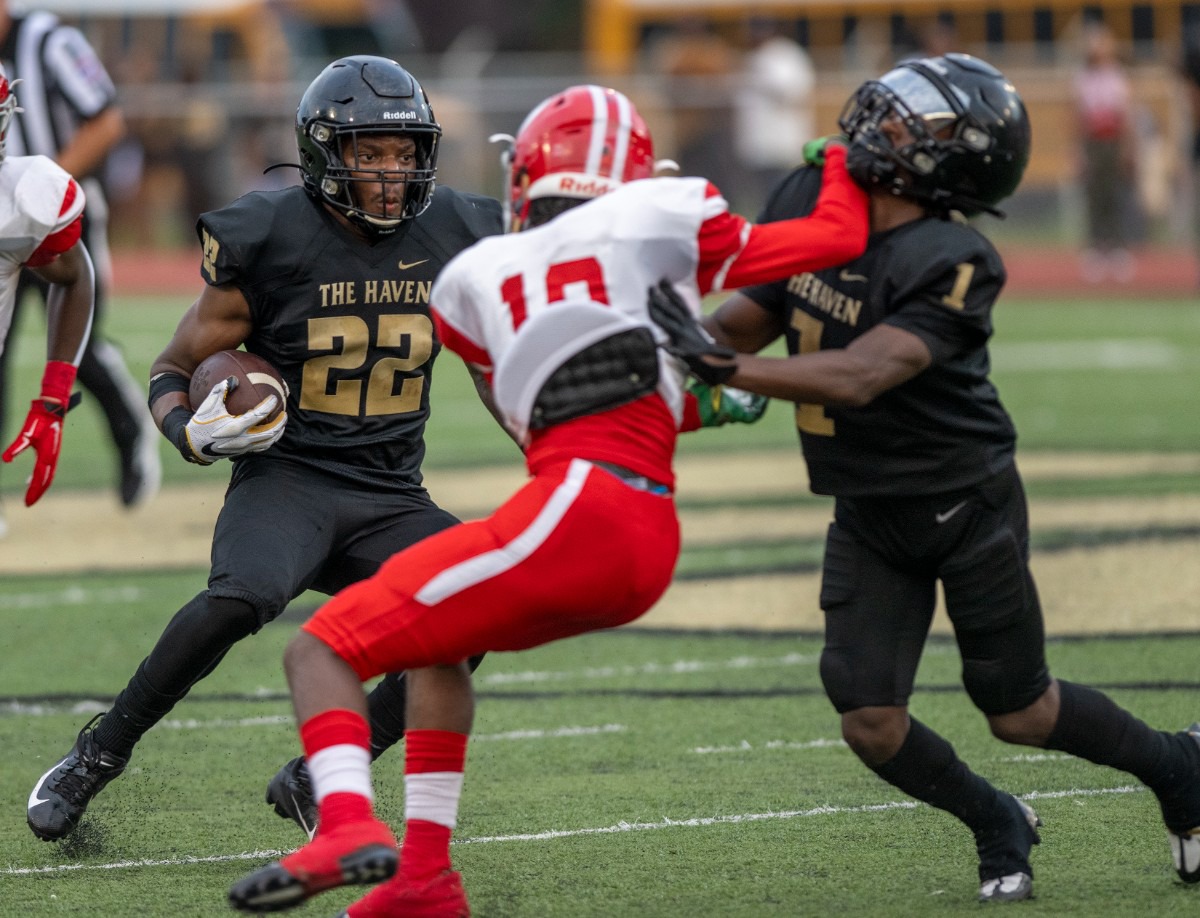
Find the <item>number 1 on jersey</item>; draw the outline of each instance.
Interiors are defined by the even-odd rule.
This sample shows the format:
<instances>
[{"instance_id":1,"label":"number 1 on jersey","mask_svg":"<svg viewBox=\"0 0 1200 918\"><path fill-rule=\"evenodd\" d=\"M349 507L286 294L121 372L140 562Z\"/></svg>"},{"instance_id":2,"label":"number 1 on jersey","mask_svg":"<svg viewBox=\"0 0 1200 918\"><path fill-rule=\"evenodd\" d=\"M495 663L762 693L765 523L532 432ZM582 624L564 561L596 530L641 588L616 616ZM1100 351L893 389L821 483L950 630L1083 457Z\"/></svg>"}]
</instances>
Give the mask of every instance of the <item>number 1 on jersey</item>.
<instances>
[{"instance_id":1,"label":"number 1 on jersey","mask_svg":"<svg viewBox=\"0 0 1200 918\"><path fill-rule=\"evenodd\" d=\"M798 429L809 434L823 436L835 436L835 427L833 420L826 415L822 405L811 403L798 403L795 412L795 421ZM814 317L799 310L792 310L791 324L798 337L798 353L805 354L819 351L823 329L823 323Z\"/></svg>"}]
</instances>

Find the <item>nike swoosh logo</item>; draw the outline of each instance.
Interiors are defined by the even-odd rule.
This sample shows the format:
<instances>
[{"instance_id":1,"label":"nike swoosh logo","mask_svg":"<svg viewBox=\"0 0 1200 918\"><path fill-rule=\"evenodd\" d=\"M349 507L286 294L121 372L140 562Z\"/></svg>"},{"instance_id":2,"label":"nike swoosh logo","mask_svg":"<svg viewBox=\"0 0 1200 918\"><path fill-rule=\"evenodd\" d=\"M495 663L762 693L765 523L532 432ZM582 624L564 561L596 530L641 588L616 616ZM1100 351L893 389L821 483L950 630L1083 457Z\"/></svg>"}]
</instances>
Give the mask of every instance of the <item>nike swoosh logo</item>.
<instances>
[{"instance_id":1,"label":"nike swoosh logo","mask_svg":"<svg viewBox=\"0 0 1200 918\"><path fill-rule=\"evenodd\" d=\"M402 272L426 263L430 260L428 258L423 260L417 261L410 263L406 263L403 261L398 262L397 268Z\"/></svg>"},{"instance_id":2,"label":"nike swoosh logo","mask_svg":"<svg viewBox=\"0 0 1200 918\"><path fill-rule=\"evenodd\" d=\"M317 831L317 827L310 828L304 818L302 809L294 794L289 793L290 798L298 816L302 828L306 833L310 841L314 838Z\"/></svg>"},{"instance_id":3,"label":"nike swoosh logo","mask_svg":"<svg viewBox=\"0 0 1200 918\"><path fill-rule=\"evenodd\" d=\"M839 279L845 282L866 282L869 278L864 275L853 273L843 269L843 270L839 272Z\"/></svg>"},{"instance_id":4,"label":"nike swoosh logo","mask_svg":"<svg viewBox=\"0 0 1200 918\"><path fill-rule=\"evenodd\" d=\"M66 759L62 759L55 763L38 781L31 792L27 802L27 810L32 810L38 806L45 805L50 803L50 799L41 799L38 795L42 789L46 781L63 763Z\"/></svg>"},{"instance_id":5,"label":"nike swoosh logo","mask_svg":"<svg viewBox=\"0 0 1200 918\"><path fill-rule=\"evenodd\" d=\"M946 522L956 514L961 509L966 505L967 500L964 500L953 507L946 511L935 514L935 519L938 524L942 524Z\"/></svg>"}]
</instances>

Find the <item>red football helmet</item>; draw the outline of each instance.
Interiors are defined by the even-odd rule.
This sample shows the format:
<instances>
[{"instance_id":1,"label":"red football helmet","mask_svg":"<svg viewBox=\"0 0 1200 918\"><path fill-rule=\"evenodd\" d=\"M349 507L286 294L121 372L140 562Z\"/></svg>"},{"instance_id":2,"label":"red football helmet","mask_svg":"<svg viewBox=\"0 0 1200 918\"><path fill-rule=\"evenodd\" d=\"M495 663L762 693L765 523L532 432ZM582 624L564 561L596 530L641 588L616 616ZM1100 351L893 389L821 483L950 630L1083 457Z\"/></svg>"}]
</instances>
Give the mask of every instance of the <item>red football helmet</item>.
<instances>
[{"instance_id":1,"label":"red football helmet","mask_svg":"<svg viewBox=\"0 0 1200 918\"><path fill-rule=\"evenodd\" d=\"M519 230L527 218L529 203L536 198L557 197L586 199L600 196L626 182L652 176L654 169L653 141L643 119L627 96L615 90L595 85L575 85L539 104L525 119L502 159L508 184L505 202L511 228Z\"/></svg>"},{"instance_id":2,"label":"red football helmet","mask_svg":"<svg viewBox=\"0 0 1200 918\"><path fill-rule=\"evenodd\" d=\"M12 91L14 84L10 84L2 66L0 66L0 162L3 162L6 152L6 143L9 127L14 114L19 110L16 99Z\"/></svg>"}]
</instances>

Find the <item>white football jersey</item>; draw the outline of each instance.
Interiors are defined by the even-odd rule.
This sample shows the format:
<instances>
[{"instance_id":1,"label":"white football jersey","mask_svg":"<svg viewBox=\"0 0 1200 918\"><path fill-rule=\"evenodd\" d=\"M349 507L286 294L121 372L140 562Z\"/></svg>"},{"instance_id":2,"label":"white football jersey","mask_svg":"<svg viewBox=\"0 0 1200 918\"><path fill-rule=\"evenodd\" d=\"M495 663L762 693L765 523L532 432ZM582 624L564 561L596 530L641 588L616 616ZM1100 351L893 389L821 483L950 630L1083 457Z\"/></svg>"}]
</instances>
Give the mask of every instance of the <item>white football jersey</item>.
<instances>
[{"instance_id":1,"label":"white football jersey","mask_svg":"<svg viewBox=\"0 0 1200 918\"><path fill-rule=\"evenodd\" d=\"M47 239L67 227L82 214L84 206L84 195L69 174L45 156L8 156L0 164L0 352L2 352L12 319L17 285L21 268ZM73 185L74 197L64 211L64 203Z\"/></svg>"},{"instance_id":2,"label":"white football jersey","mask_svg":"<svg viewBox=\"0 0 1200 918\"><path fill-rule=\"evenodd\" d=\"M711 218L730 218L727 202L701 178L659 178L635 181L559 215L547 224L517 233L482 239L450 261L436 280L431 293L431 308L449 329L447 346L492 375L494 399L516 437L525 438L533 402L545 379L568 359L602 338L632 326L649 326L661 342L666 337L650 320L647 307L648 290L666 277L699 315L701 295L719 286L723 261L733 261L745 239L725 233L719 251L702 251L701 226ZM682 413L682 373L676 362L661 351L659 391L678 421Z\"/></svg>"}]
</instances>

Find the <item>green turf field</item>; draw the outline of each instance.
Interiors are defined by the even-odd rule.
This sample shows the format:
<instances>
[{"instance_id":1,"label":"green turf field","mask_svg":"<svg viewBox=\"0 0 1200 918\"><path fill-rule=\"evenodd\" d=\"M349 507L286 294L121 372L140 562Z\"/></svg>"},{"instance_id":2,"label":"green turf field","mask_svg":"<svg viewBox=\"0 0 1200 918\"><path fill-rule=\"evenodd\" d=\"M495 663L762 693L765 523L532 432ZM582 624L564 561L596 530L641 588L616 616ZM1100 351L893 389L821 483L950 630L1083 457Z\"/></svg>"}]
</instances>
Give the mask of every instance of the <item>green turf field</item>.
<instances>
[{"instance_id":1,"label":"green turf field","mask_svg":"<svg viewBox=\"0 0 1200 918\"><path fill-rule=\"evenodd\" d=\"M1196 424L1196 405L1200 395L1200 309L1190 300L1129 300L1007 300L996 309L994 348L995 379L1004 402L1018 423L1021 450L1200 451L1200 424ZM429 427L428 467L457 467L515 460L514 447L482 407L459 361L453 355L439 363L432 394L436 411ZM130 297L113 302L106 325L112 337L122 346L139 381L147 378L149 365L170 336L190 298ZM116 476L110 449L99 433L100 413L88 398L70 417L55 488L109 487ZM780 402L757 426L707 432L681 441L682 453L767 447L795 450L796 437L788 408ZM13 434L39 381L44 354L43 329L36 309L25 309L16 339L16 363L10 400ZM221 472L172 461L163 442L166 482L208 481ZM24 476L0 468L0 493L12 497Z\"/></svg>"},{"instance_id":2,"label":"green turf field","mask_svg":"<svg viewBox=\"0 0 1200 918\"><path fill-rule=\"evenodd\" d=\"M587 636L522 654L493 656L479 673L480 703L454 856L479 916L905 915L974 914L975 865L970 835L950 817L912 803L867 772L839 741L836 717L820 694L817 639L796 635L625 632ZM233 650L220 669L143 742L128 774L99 795L78 835L56 846L36 841L25 827L21 810L32 781L52 763L152 638L163 604L186 598L174 576L122 578L20 584L21 614L5 616L9 659L0 680L0 795L6 815L0 821L0 915L204 916L224 913L223 896L230 882L303 839L261 802L266 780L297 748L279 673L279 653L295 622L276 623ZM1176 883L1153 797L1120 774L1057 755L1005 746L993 740L957 685L957 659L950 644L935 640L925 656L913 713L947 733L980 772L1029 801L1044 818L1043 844L1034 854L1037 899L1019 907L1024 915L1193 915L1200 906L1200 890ZM1061 675L1103 686L1154 724L1181 725L1197 714L1199 636L1054 642L1050 662ZM396 750L381 759L375 774L383 816L399 821L402 814L402 760ZM329 916L352 895L339 891L296 912ZM69 590L94 594L94 602L62 603ZM45 634L57 635L48 655Z\"/></svg>"},{"instance_id":3,"label":"green turf field","mask_svg":"<svg viewBox=\"0 0 1200 918\"><path fill-rule=\"evenodd\" d=\"M969 833L948 816L916 805L870 774L843 745L817 673L819 640L811 633L746 629L623 630L488 659L477 679L480 701L454 855L477 915L489 918L897 915L977 914L974 852ZM137 569L45 576L5 576L0 596L0 917L78 915L113 917L229 915L224 896L229 883L303 839L261 802L267 779L298 750L280 667L281 650L313 597L241 645L140 746L128 773L99 796L79 833L57 846L36 841L24 824L25 799L33 782L67 750L77 730L119 690L176 608L202 586L204 571ZM1047 458L1060 451L1183 456L1200 452L1196 408L1200 362L1200 311L1190 301L1010 302L998 309L994 376L1021 433L1022 453ZM912 711L951 739L978 771L1031 802L1046 822L1034 856L1036 900L1011 907L1025 914L1097 916L1198 914L1200 890L1176 882L1154 798L1122 774L1064 757L997 743L960 689L954 646L935 637L923 661ZM1117 557L1184 556L1161 576L1164 591L1200 566L1200 529L1191 517L1169 514L1200 494L1200 474L1135 466L1100 476L1057 470L1029 476L1033 501L1072 513L1034 531L1035 561L1079 554L1081 589ZM1134 625L1111 637L1101 621L1050 644L1050 664L1058 676L1100 686L1153 725L1177 730L1200 716L1200 600L1183 594L1185 628L1136 627L1145 593L1120 600L1134 609ZM677 586L707 605L724 602L723 583L746 582L752 597L788 582L780 573L813 576L821 537L754 531L750 514L820 513L821 501L783 486L760 498L680 493L697 536L685 545ZM439 366L428 462L435 469L518 462L514 449L478 404L462 369L451 356ZM188 300L132 299L115 303L109 325L142 376ZM90 405L71 416L56 490L109 488L112 471ZM757 427L703 432L682 441L685 455L776 449L799 464L788 407L777 403ZM402 756L395 750L378 763L377 786L383 816L402 818ZM41 371L36 326L21 329L18 405L25 403ZM226 471L187 466L162 445L168 484L214 480ZM293 913L331 916L355 894L337 891ZM0 487L8 503L19 501L19 476L4 467ZM1159 508L1145 520L1124 516L1125 501ZM722 513L741 514L750 532L738 531Z\"/></svg>"}]
</instances>

